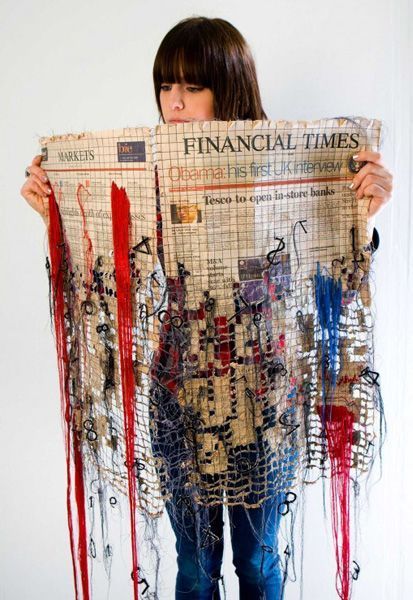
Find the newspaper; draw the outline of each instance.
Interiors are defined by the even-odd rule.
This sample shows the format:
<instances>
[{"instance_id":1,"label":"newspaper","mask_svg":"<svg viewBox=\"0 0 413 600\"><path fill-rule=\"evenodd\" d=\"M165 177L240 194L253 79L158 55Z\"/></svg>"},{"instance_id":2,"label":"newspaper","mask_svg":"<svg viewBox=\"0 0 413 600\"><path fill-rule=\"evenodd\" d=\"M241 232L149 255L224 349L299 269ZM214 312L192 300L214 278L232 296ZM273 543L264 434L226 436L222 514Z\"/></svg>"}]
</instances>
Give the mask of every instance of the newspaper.
<instances>
[{"instance_id":1,"label":"newspaper","mask_svg":"<svg viewBox=\"0 0 413 600\"><path fill-rule=\"evenodd\" d=\"M334 540L339 580L350 577L348 544L350 479L356 495L359 476L368 471L379 450L382 419L380 389L373 362L373 327L369 275L372 253L368 232L368 198L357 200L349 185L360 166L352 157L363 149L379 149L381 122L358 117L303 121L212 121L70 134L42 139L43 164L51 184L48 272L56 332L68 469L67 500L73 564L77 586L88 597L88 558L101 560L109 575L113 556L123 557L114 544L120 516L129 515L132 553L132 580L158 598L159 552L150 518L161 516L165 505L200 535L197 550L220 540L200 522L199 505L227 504L255 508L269 499L280 515L287 515L298 497L294 487L330 475ZM136 507L144 514L143 560L138 567ZM286 581L290 553L288 540L284 577ZM153 559L156 569L146 570L147 555ZM262 551L273 552L272 546L262 545Z\"/></svg>"},{"instance_id":2,"label":"newspaper","mask_svg":"<svg viewBox=\"0 0 413 600\"><path fill-rule=\"evenodd\" d=\"M268 473L278 474L271 493L292 487L297 472L291 457L306 448L306 466L323 468L325 451L321 433L320 406L327 401L351 408L360 427L353 449L353 464L364 470L371 457L366 453L375 434L366 427L374 410L374 388L359 375L362 370L372 371L369 274L371 255L367 230L368 198L359 201L348 187L358 167L352 157L363 149L378 150L381 122L360 118L339 118L314 121L210 121L57 136L42 139L43 164L56 196L71 260L71 288L77 291L71 305L77 324L74 335L80 367L74 376L82 402L73 406L73 419L85 442L85 451L117 489L125 489L125 475L122 470L124 437L117 328L116 283L113 260L111 184L124 187L130 202L130 239L138 433L136 451L146 468L140 475L140 506L152 514L162 510L161 499L171 493L169 459L161 448L174 446L166 437L178 424L185 447L178 459L198 497L207 503L221 500L225 489L228 503L242 501L251 484L250 472L255 467L254 488L262 486L260 500L269 495ZM337 381L338 393L328 386L323 371L325 332L317 321L316 274L339 280L343 296L341 358L330 356L329 377ZM179 421L161 419L161 407L172 407ZM97 437L89 434L91 420Z\"/></svg>"},{"instance_id":3,"label":"newspaper","mask_svg":"<svg viewBox=\"0 0 413 600\"><path fill-rule=\"evenodd\" d=\"M288 254L289 270L303 278L307 276L317 262L330 263L332 258L351 255L356 245L364 245L367 241L366 219L368 202L357 203L348 186L355 174L350 169L351 157L363 148L377 148L379 137L379 123L374 121L355 124L344 118L312 122L262 121L255 122L241 121L229 125L225 122L207 122L158 127L156 131L156 155L158 164L164 236L167 241L165 259L168 273L176 273L178 262L184 262L191 275L189 306L195 306L203 290L214 290L218 301L223 300L222 311L231 315L232 306L231 297L234 283L259 279L264 268Z\"/></svg>"}]
</instances>

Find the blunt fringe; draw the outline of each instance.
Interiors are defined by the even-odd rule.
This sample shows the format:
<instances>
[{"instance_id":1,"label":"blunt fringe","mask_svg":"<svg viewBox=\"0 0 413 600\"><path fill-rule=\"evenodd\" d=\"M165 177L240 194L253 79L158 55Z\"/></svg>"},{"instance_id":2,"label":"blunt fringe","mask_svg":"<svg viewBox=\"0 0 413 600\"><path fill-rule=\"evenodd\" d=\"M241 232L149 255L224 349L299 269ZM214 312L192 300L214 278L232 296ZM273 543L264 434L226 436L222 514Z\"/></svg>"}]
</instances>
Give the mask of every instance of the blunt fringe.
<instances>
[{"instance_id":1,"label":"blunt fringe","mask_svg":"<svg viewBox=\"0 0 413 600\"><path fill-rule=\"evenodd\" d=\"M241 33L229 22L219 18L193 17L181 21L168 32L162 41L156 55L153 70L153 78L157 105L161 116L160 93L161 84L184 81L212 89L214 97L214 117L220 120L243 120L247 119L258 120L267 118L262 106L255 65L250 49Z\"/></svg>"}]
</instances>

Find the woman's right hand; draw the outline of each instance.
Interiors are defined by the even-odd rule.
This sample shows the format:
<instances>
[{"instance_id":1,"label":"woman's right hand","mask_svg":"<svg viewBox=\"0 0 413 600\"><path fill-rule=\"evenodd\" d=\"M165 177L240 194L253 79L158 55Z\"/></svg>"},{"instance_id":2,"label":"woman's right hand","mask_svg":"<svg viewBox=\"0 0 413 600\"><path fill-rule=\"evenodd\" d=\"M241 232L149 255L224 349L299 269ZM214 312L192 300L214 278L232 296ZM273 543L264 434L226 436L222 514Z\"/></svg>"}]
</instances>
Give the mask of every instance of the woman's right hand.
<instances>
[{"instance_id":1,"label":"woman's right hand","mask_svg":"<svg viewBox=\"0 0 413 600\"><path fill-rule=\"evenodd\" d=\"M42 159L42 155L36 155L32 161L31 165L27 167L27 171L30 173L20 191L22 196L24 197L30 206L40 214L47 227L49 220L49 208L48 197L51 192L50 184L46 173L40 166Z\"/></svg>"}]
</instances>

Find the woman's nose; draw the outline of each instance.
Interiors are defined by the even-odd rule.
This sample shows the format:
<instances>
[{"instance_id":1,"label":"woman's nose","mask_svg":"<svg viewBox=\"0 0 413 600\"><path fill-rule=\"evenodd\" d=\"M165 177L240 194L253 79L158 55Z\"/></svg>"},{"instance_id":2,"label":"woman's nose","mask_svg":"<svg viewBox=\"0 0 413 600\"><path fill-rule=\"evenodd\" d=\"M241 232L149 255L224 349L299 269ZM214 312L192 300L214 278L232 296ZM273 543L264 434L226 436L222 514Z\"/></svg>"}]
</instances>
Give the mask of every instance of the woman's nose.
<instances>
[{"instance_id":1,"label":"woman's nose","mask_svg":"<svg viewBox=\"0 0 413 600\"><path fill-rule=\"evenodd\" d=\"M170 105L172 110L179 110L183 108L184 106L181 90L178 87L172 86L171 94L170 99Z\"/></svg>"}]
</instances>

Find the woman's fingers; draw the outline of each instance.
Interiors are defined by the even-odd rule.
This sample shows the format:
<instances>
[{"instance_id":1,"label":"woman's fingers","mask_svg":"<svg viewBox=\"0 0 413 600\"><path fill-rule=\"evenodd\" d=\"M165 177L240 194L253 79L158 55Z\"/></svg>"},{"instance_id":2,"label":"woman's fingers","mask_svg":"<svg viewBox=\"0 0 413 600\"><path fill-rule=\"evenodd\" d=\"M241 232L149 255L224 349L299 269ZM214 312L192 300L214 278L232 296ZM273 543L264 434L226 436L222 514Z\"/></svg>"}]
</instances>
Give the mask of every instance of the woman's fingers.
<instances>
[{"instance_id":1,"label":"woman's fingers","mask_svg":"<svg viewBox=\"0 0 413 600\"><path fill-rule=\"evenodd\" d=\"M378 185L381 189L389 194L391 193L392 187L391 182L389 182L387 178L379 176L375 174L368 174L363 180L357 190L356 197L358 199L365 197L363 196L376 195L371 193L371 188Z\"/></svg>"},{"instance_id":2,"label":"woman's fingers","mask_svg":"<svg viewBox=\"0 0 413 600\"><path fill-rule=\"evenodd\" d=\"M383 206L390 200L393 188L393 175L383 164L381 154L377 152L369 151L360 151L353 160L367 162L354 177L350 188L356 192L356 198L371 197L368 213L370 218L380 211Z\"/></svg>"},{"instance_id":3,"label":"woman's fingers","mask_svg":"<svg viewBox=\"0 0 413 600\"><path fill-rule=\"evenodd\" d=\"M29 171L30 175L35 175L44 182L48 182L48 178L46 173L40 166L42 160L42 156L40 155L36 155L38 156L35 156L31 164L27 169Z\"/></svg>"},{"instance_id":4,"label":"woman's fingers","mask_svg":"<svg viewBox=\"0 0 413 600\"><path fill-rule=\"evenodd\" d=\"M45 194L40 186L36 181L32 181L30 186L23 186L21 192L24 197L32 208L39 212L43 213L45 204L47 201L47 194Z\"/></svg>"},{"instance_id":5,"label":"woman's fingers","mask_svg":"<svg viewBox=\"0 0 413 600\"><path fill-rule=\"evenodd\" d=\"M377 165L384 166L382 160L381 154L378 152L371 151L365 150L360 150L354 157L353 155L353 159L359 162L362 162L366 161L377 164Z\"/></svg>"},{"instance_id":6,"label":"woman's fingers","mask_svg":"<svg viewBox=\"0 0 413 600\"><path fill-rule=\"evenodd\" d=\"M28 169L30 176L37 176L40 180L44 182L48 182L48 178L47 175L44 170L38 167L32 166L31 165Z\"/></svg>"},{"instance_id":7,"label":"woman's fingers","mask_svg":"<svg viewBox=\"0 0 413 600\"><path fill-rule=\"evenodd\" d=\"M21 189L21 194L25 197L29 194L36 193L43 197L47 198L51 191L50 187L46 184L41 181L38 177L34 175L30 175Z\"/></svg>"},{"instance_id":8,"label":"woman's fingers","mask_svg":"<svg viewBox=\"0 0 413 600\"><path fill-rule=\"evenodd\" d=\"M42 179L36 175L32 174L31 174L27 182L30 187L32 183L37 185L36 189L40 188L40 189L45 197L47 197L51 192L50 186L43 182L43 179Z\"/></svg>"},{"instance_id":9,"label":"woman's fingers","mask_svg":"<svg viewBox=\"0 0 413 600\"><path fill-rule=\"evenodd\" d=\"M40 166L42 159L42 155L36 155L33 159L31 163L27 168L29 175L26 179L20 191L22 195L31 207L39 213L46 222L48 211L48 197L51 193L50 184L46 173Z\"/></svg>"},{"instance_id":10,"label":"woman's fingers","mask_svg":"<svg viewBox=\"0 0 413 600\"><path fill-rule=\"evenodd\" d=\"M368 162L365 166L363 166L357 174L353 178L350 188L356 190L360 185L364 179L367 175L375 175L385 178L391 185L393 177L391 173L387 171L384 167L380 166L375 163Z\"/></svg>"}]
</instances>

